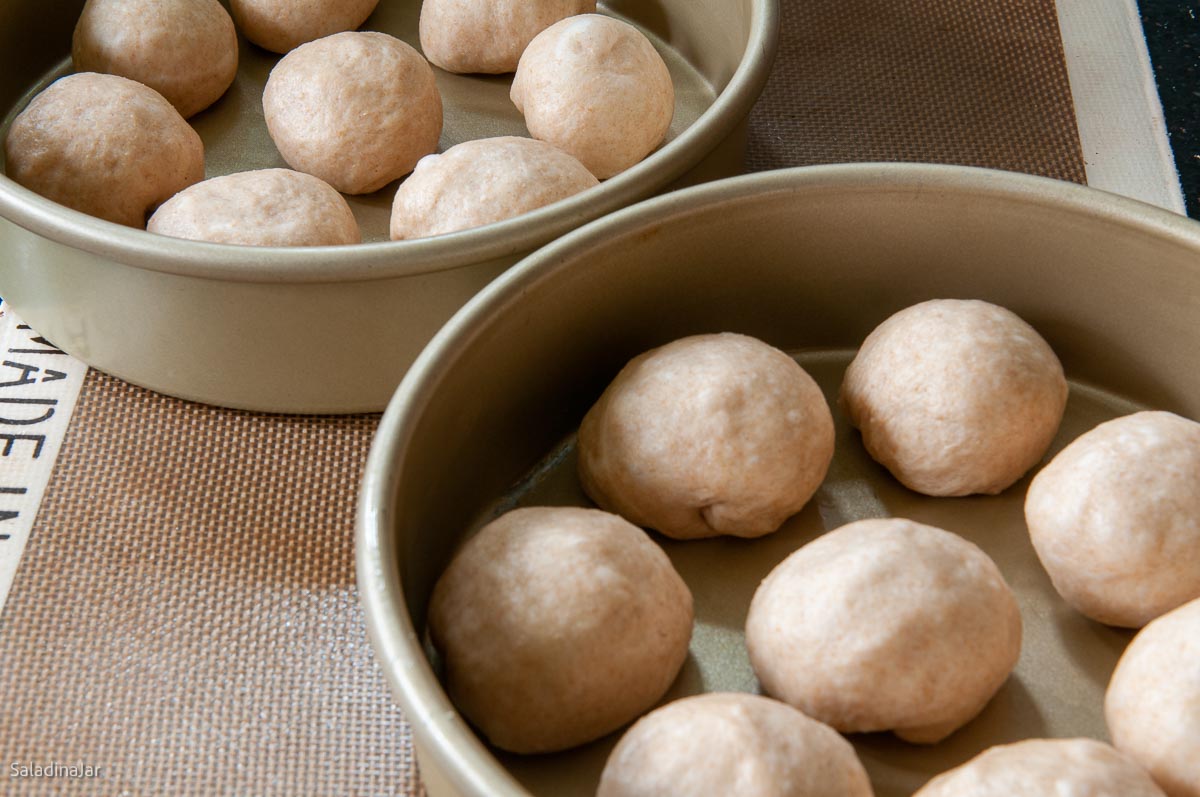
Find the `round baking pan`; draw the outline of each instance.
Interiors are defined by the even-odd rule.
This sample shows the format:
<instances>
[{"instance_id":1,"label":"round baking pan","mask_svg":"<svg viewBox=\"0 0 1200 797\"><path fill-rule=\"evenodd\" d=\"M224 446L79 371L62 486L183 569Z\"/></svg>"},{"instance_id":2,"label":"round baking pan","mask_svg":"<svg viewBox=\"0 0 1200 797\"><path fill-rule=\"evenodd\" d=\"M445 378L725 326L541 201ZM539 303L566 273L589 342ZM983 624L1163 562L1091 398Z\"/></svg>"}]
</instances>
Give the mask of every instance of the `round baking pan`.
<instances>
[{"instance_id":1,"label":"round baking pan","mask_svg":"<svg viewBox=\"0 0 1200 797\"><path fill-rule=\"evenodd\" d=\"M995 744L1031 737L1106 736L1101 701L1112 667L1132 634L1085 620L1055 594L1030 545L1021 510L1030 475L1000 495L933 499L906 490L870 458L834 403L844 369L867 333L900 308L931 298L980 298L1010 308L1038 329L1060 356L1072 386L1066 415L1047 459L1094 424L1139 408L1159 408L1200 419L1200 224L1149 206L1085 187L1029 176L960 167L870 164L813 167L730 179L653 199L590 224L535 253L479 294L442 329L406 376L383 419L369 459L360 501L357 537L358 582L377 656L412 726L431 795L590 795L616 734L563 754L519 757L492 751L450 704L423 646L426 607L433 584L464 537L488 519L516 505L589 505L575 475L573 434L584 413L628 358L689 333L726 331L751 334L794 354L826 391L838 424L835 460L816 498L778 532L757 540L672 541L655 535L695 594L696 622L689 658L667 699L704 691L757 691L741 632L752 591L776 563L821 532L864 517L903 516L961 533L993 557L1018 595L1025 624L1023 652L1016 671L979 717L937 746L915 746L881 733L851 736L880 797L907 796L927 779Z\"/></svg>"},{"instance_id":2,"label":"round baking pan","mask_svg":"<svg viewBox=\"0 0 1200 797\"><path fill-rule=\"evenodd\" d=\"M89 364L131 382L182 398L247 409L287 412L355 412L381 409L421 347L465 300L521 256L585 222L669 187L741 172L747 114L765 82L775 52L778 29L777 0L666 0L651 4L628 0L601 3L601 11L636 24L653 40L667 62L676 87L676 110L668 140L644 161L592 190L518 218L437 238L396 242L387 241L388 216L396 182L371 195L349 198L367 241L361 245L302 249L242 247L170 239L98 220L55 204L0 176L0 294L40 333ZM36 92L70 70L71 34L83 0L48 5L25 1L0 6L0 135ZM241 41L239 76L224 98L190 120L205 141L208 176L285 165L270 140L262 117L261 90L278 56ZM463 76L435 70L446 111L440 150L465 140L496 135L529 135L507 95L512 76ZM419 1L384 0L362 28L388 32L416 45Z\"/></svg>"}]
</instances>

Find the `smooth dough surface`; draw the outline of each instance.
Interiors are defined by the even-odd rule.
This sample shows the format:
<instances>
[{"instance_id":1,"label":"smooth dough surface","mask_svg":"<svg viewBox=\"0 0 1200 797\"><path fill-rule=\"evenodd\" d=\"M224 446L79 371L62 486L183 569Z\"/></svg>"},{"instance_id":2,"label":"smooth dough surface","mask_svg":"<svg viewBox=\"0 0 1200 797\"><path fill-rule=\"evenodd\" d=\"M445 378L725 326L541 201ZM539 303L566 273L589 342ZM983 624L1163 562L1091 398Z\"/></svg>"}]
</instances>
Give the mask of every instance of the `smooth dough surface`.
<instances>
[{"instance_id":1,"label":"smooth dough surface","mask_svg":"<svg viewBox=\"0 0 1200 797\"><path fill-rule=\"evenodd\" d=\"M231 0L230 7L238 28L248 40L259 46L276 53L287 53L302 44L340 32L351 31L361 26L378 4L379 0Z\"/></svg>"},{"instance_id":2,"label":"smooth dough surface","mask_svg":"<svg viewBox=\"0 0 1200 797\"><path fill-rule=\"evenodd\" d=\"M500 221L550 204L597 185L597 179L573 157L544 142L521 137L496 137L460 143L440 154L429 155L419 161L413 173L400 185L393 203L390 230L393 241L444 234Z\"/></svg>"},{"instance_id":3,"label":"smooth dough surface","mask_svg":"<svg viewBox=\"0 0 1200 797\"><path fill-rule=\"evenodd\" d=\"M754 594L746 624L746 640L752 666L765 691L842 732L894 731L900 738L917 743L936 743L977 715L1003 683L1018 660L1021 643L1021 618L1015 598L993 561L977 546L949 532L900 518L860 520L828 533L797 550L772 571Z\"/></svg>"},{"instance_id":4,"label":"smooth dough surface","mask_svg":"<svg viewBox=\"0 0 1200 797\"><path fill-rule=\"evenodd\" d=\"M198 183L172 197L155 212L146 228L151 232L184 239L257 246L315 246L359 243L362 237L352 211L342 195L316 177L287 169L264 169L221 176Z\"/></svg>"},{"instance_id":5,"label":"smooth dough surface","mask_svg":"<svg viewBox=\"0 0 1200 797\"><path fill-rule=\"evenodd\" d=\"M976 493L995 494L1005 490L1041 459L1055 436L1064 410L1068 390L1062 367L1053 351L1034 329L1007 309L978 300L931 300L902 310L885 321L867 337L845 375L840 401L851 423L859 429L868 452L908 488L932 496L961 496Z\"/></svg>"},{"instance_id":6,"label":"smooth dough surface","mask_svg":"<svg viewBox=\"0 0 1200 797\"><path fill-rule=\"evenodd\" d=\"M693 620L692 596L663 551L641 530L614 515L596 510L567 507L514 509L483 528L462 547L435 586L429 610L430 634L443 659L447 689L456 706L498 747L518 753L550 752L579 745L610 732L647 710L669 689L687 655Z\"/></svg>"},{"instance_id":7,"label":"smooth dough surface","mask_svg":"<svg viewBox=\"0 0 1200 797\"><path fill-rule=\"evenodd\" d=\"M1169 797L1200 797L1200 598L1175 609L1151 622L1137 634L1120 659L1108 687L1105 704L1106 720L1114 745L1145 768Z\"/></svg>"},{"instance_id":8,"label":"smooth dough surface","mask_svg":"<svg viewBox=\"0 0 1200 797\"><path fill-rule=\"evenodd\" d=\"M1035 739L991 748L962 765L935 778L916 793L913 797L1165 797L1146 772L1131 760L1107 744L1091 739L1072 739Z\"/></svg>"},{"instance_id":9,"label":"smooth dough surface","mask_svg":"<svg viewBox=\"0 0 1200 797\"><path fill-rule=\"evenodd\" d=\"M511 89L511 99L524 116L527 127L533 137L544 140L577 157L597 178L606 179L640 162L663 141L674 113L674 89L667 66L650 41L632 25L598 14L584 14L561 20L537 35L522 54Z\"/></svg>"},{"instance_id":10,"label":"smooth dough surface","mask_svg":"<svg viewBox=\"0 0 1200 797\"><path fill-rule=\"evenodd\" d=\"M77 72L98 72L119 75L142 83L158 91L186 118L208 107L223 95L233 81L238 67L238 44L233 19L217 0L87 0L74 31L72 49L73 62Z\"/></svg>"},{"instance_id":11,"label":"smooth dough surface","mask_svg":"<svg viewBox=\"0 0 1200 797\"><path fill-rule=\"evenodd\" d=\"M126 78L108 74L82 73L60 78L40 94L14 119L5 141L6 174L16 182L45 197L73 209L120 224L143 228L148 213L158 204L204 177L204 150L199 136L170 103L154 90Z\"/></svg>"},{"instance_id":12,"label":"smooth dough surface","mask_svg":"<svg viewBox=\"0 0 1200 797\"><path fill-rule=\"evenodd\" d=\"M597 0L424 0L421 7L419 33L422 50L432 63L451 72L462 73L506 73L515 71L522 54L534 37L551 25L569 16L595 12Z\"/></svg>"},{"instance_id":13,"label":"smooth dough surface","mask_svg":"<svg viewBox=\"0 0 1200 797\"><path fill-rule=\"evenodd\" d=\"M277 63L269 76L262 99L268 131L281 155L292 168L314 175L347 194L369 193L410 172L420 158L436 150L442 126L442 104L431 67L415 49L390 35L374 32L348 32L335 34L297 47Z\"/></svg>"},{"instance_id":14,"label":"smooth dough surface","mask_svg":"<svg viewBox=\"0 0 1200 797\"><path fill-rule=\"evenodd\" d=\"M1106 624L1138 628L1167 611L1200 596L1200 424L1167 412L1140 412L1101 424L1069 444L1033 479L1026 497L1025 516L1035 550L1061 596L1084 615Z\"/></svg>"},{"instance_id":15,"label":"smooth dough surface","mask_svg":"<svg viewBox=\"0 0 1200 797\"><path fill-rule=\"evenodd\" d=\"M751 694L713 693L676 700L641 718L624 734L606 762L596 797L660 797L673 794L699 797L871 797L873 793L865 771L851 745L834 730L777 701Z\"/></svg>"},{"instance_id":16,"label":"smooth dough surface","mask_svg":"<svg viewBox=\"0 0 1200 797\"><path fill-rule=\"evenodd\" d=\"M834 429L830 410L818 385L791 357L761 341L744 335L725 333L686 337L642 354L627 364L585 416L578 436L579 474L584 490L600 506L677 540L721 535L756 537L772 532L807 503L823 481L833 455Z\"/></svg>"}]
</instances>

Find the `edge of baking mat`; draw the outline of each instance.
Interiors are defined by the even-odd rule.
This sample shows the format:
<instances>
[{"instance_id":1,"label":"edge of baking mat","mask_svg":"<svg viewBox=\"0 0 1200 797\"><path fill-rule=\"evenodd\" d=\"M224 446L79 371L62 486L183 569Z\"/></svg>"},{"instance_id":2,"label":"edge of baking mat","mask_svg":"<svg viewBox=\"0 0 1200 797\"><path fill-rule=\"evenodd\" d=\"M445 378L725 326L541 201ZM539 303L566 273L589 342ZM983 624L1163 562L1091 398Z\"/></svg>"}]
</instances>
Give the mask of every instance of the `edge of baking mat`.
<instances>
[{"instance_id":1,"label":"edge of baking mat","mask_svg":"<svg viewBox=\"0 0 1200 797\"><path fill-rule=\"evenodd\" d=\"M31 329L0 298L0 463L0 612L9 593L78 397L87 369L85 364L58 349Z\"/></svg>"},{"instance_id":2,"label":"edge of baking mat","mask_svg":"<svg viewBox=\"0 0 1200 797\"><path fill-rule=\"evenodd\" d=\"M1185 202L1167 134L1165 119L1152 68L1136 0L1057 0L1058 17L1088 185L1185 214Z\"/></svg>"}]
</instances>

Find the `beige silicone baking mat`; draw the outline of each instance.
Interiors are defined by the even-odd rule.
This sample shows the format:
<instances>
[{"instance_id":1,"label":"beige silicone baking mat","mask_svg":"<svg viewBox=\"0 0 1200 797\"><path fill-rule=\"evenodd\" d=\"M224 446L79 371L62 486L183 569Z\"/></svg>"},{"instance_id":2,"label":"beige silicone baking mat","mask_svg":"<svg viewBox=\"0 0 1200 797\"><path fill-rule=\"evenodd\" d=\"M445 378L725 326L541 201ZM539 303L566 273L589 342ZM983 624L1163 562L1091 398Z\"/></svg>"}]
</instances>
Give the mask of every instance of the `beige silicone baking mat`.
<instances>
[{"instance_id":1,"label":"beige silicone baking mat","mask_svg":"<svg viewBox=\"0 0 1200 797\"><path fill-rule=\"evenodd\" d=\"M266 416L201 406L163 397L90 371L0 621L0 739L4 757L0 788L26 794L414 795L422 793L405 718L396 708L370 650L353 582L353 510L357 485L377 418L371 416L326 418ZM1084 171L1053 0L783 0L783 40L773 76L752 117L748 169L757 170L828 162L875 160L931 161L1003 168L1082 182ZM17 767L69 774L71 765L100 776L11 778Z\"/></svg>"}]
</instances>

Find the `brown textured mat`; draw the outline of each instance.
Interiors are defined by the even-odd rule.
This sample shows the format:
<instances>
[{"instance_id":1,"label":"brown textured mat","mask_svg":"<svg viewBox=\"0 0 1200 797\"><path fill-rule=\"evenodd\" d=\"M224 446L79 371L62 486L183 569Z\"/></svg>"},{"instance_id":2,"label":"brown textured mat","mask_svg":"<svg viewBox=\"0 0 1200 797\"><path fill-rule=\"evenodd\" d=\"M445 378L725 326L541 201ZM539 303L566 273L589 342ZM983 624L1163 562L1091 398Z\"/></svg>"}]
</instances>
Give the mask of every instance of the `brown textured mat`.
<instances>
[{"instance_id":1,"label":"brown textured mat","mask_svg":"<svg viewBox=\"0 0 1200 797\"><path fill-rule=\"evenodd\" d=\"M292 795L419 794L408 729L371 654L353 584L353 504L375 417L293 418L220 410L168 399L91 372L83 389L71 429L0 623L0 736L9 765L83 764L101 768L101 779L0 779L0 791L38 793ZM784 28L777 70L752 118L750 169L852 160L921 160L990 166L1083 181L1083 169L1052 0L782 0Z\"/></svg>"},{"instance_id":2,"label":"brown textured mat","mask_svg":"<svg viewBox=\"0 0 1200 797\"><path fill-rule=\"evenodd\" d=\"M352 518L358 477L377 423L377 416L314 417L266 416L202 406L157 395L91 370L0 626L1 722L6 765L84 764L102 767L102 780L29 779L20 781L21 792L58 794L73 786L88 793L278 795L415 793L419 785L406 725L372 657L354 587Z\"/></svg>"},{"instance_id":3,"label":"brown textured mat","mask_svg":"<svg viewBox=\"0 0 1200 797\"><path fill-rule=\"evenodd\" d=\"M747 167L753 171L823 163L859 161L917 161L982 166L1084 182L1084 168L1058 28L1055 2L1044 0L782 0L782 30L779 55L764 93L752 115Z\"/></svg>"}]
</instances>

